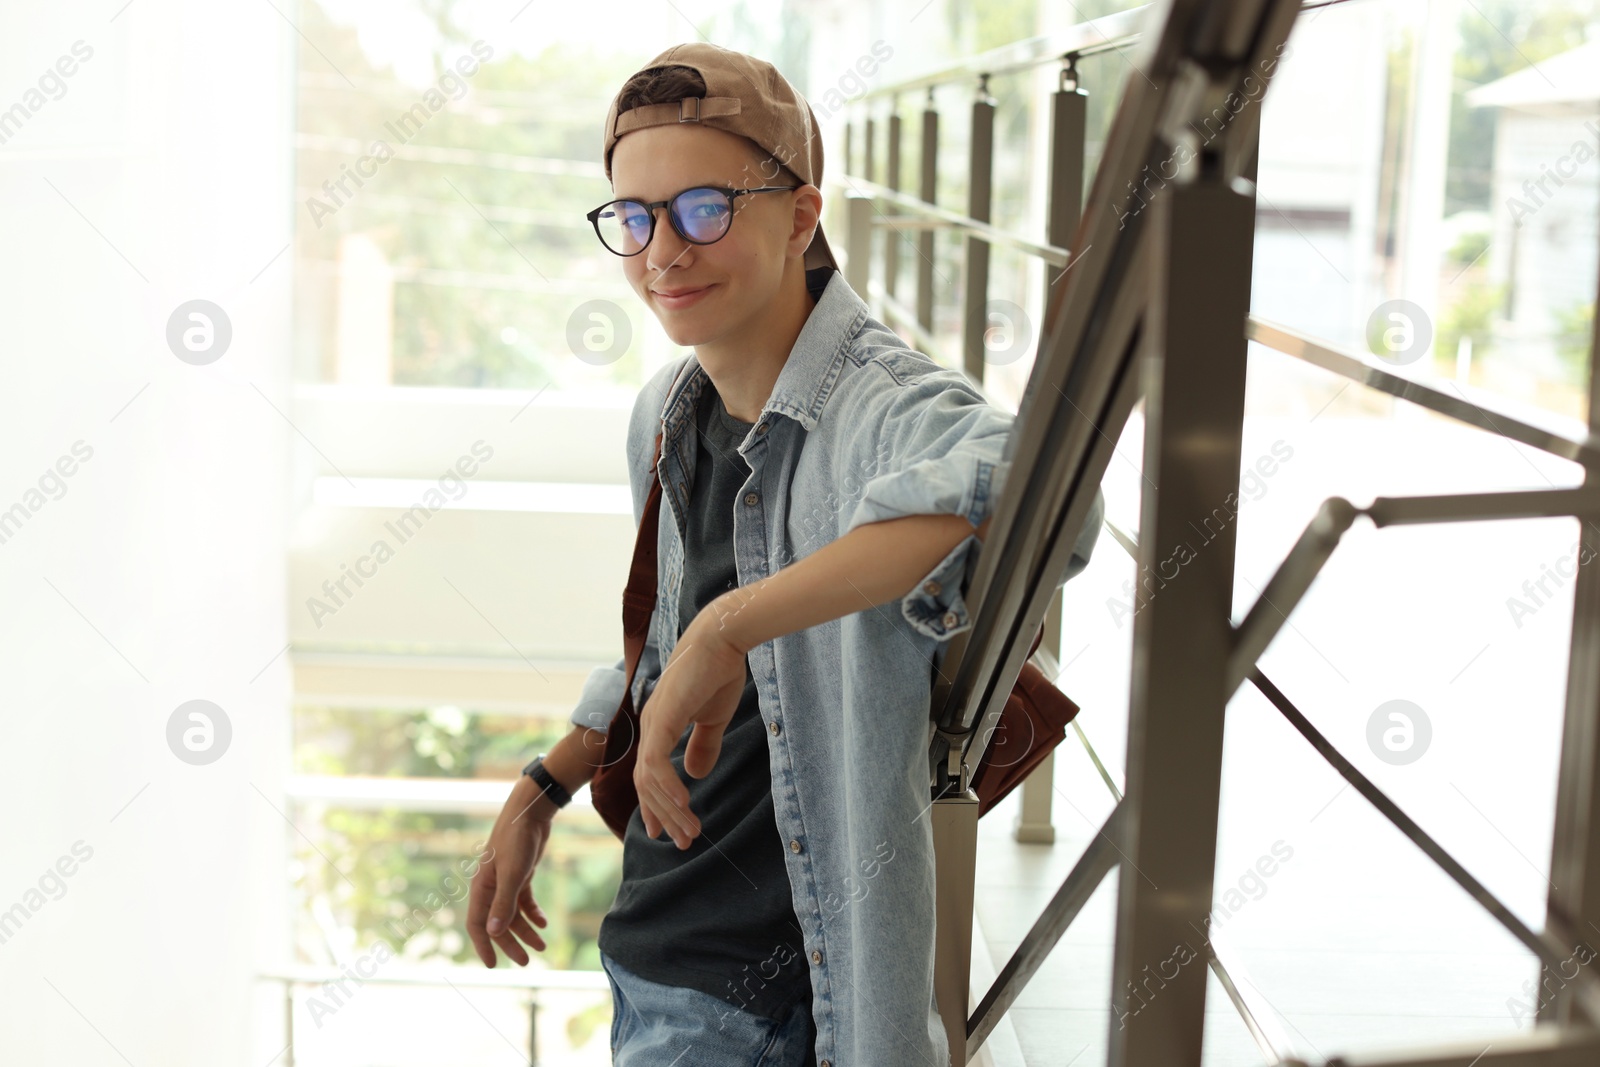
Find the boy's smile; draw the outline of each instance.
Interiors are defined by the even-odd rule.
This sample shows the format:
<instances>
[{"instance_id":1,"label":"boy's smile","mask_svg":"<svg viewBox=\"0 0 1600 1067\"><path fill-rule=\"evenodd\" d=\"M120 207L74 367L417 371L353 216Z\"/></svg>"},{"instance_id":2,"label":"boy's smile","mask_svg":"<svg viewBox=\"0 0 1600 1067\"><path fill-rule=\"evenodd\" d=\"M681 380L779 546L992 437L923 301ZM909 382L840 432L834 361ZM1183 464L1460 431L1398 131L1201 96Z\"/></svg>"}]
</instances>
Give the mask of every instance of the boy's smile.
<instances>
[{"instance_id":1,"label":"boy's smile","mask_svg":"<svg viewBox=\"0 0 1600 1067\"><path fill-rule=\"evenodd\" d=\"M657 288L652 290L656 296L658 305L669 310L677 310L689 307L695 304L711 290L712 286L702 286L700 287L680 287L667 289Z\"/></svg>"}]
</instances>

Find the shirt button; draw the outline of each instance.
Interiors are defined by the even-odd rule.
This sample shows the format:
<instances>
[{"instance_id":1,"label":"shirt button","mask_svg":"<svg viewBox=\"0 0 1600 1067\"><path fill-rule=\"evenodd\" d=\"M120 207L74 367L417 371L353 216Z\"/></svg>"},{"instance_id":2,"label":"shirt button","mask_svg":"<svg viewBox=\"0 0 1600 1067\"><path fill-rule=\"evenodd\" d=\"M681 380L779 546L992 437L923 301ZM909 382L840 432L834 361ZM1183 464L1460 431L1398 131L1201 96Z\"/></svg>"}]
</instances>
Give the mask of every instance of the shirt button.
<instances>
[{"instance_id":1,"label":"shirt button","mask_svg":"<svg viewBox=\"0 0 1600 1067\"><path fill-rule=\"evenodd\" d=\"M789 846L792 852L799 853L802 847L800 843L797 839L791 839Z\"/></svg>"},{"instance_id":2,"label":"shirt button","mask_svg":"<svg viewBox=\"0 0 1600 1067\"><path fill-rule=\"evenodd\" d=\"M774 721L770 725L770 731L773 736L778 736L781 732L780 722Z\"/></svg>"},{"instance_id":3,"label":"shirt button","mask_svg":"<svg viewBox=\"0 0 1600 1067\"><path fill-rule=\"evenodd\" d=\"M924 584L923 588L924 592L932 596L937 596L941 592L942 586L938 581L930 580Z\"/></svg>"},{"instance_id":4,"label":"shirt button","mask_svg":"<svg viewBox=\"0 0 1600 1067\"><path fill-rule=\"evenodd\" d=\"M818 1067L831 1067L831 1064L829 1060L824 1059L819 1063Z\"/></svg>"},{"instance_id":5,"label":"shirt button","mask_svg":"<svg viewBox=\"0 0 1600 1067\"><path fill-rule=\"evenodd\" d=\"M811 954L811 960L815 963L820 963L822 959L822 955L820 950L814 950Z\"/></svg>"},{"instance_id":6,"label":"shirt button","mask_svg":"<svg viewBox=\"0 0 1600 1067\"><path fill-rule=\"evenodd\" d=\"M757 434L764 434L768 429L768 424L764 422L757 426L756 431Z\"/></svg>"},{"instance_id":7,"label":"shirt button","mask_svg":"<svg viewBox=\"0 0 1600 1067\"><path fill-rule=\"evenodd\" d=\"M946 627L954 627L958 622L958 616L952 610L944 615L942 620Z\"/></svg>"},{"instance_id":8,"label":"shirt button","mask_svg":"<svg viewBox=\"0 0 1600 1067\"><path fill-rule=\"evenodd\" d=\"M744 501L748 506L753 506L758 502L759 498L758 494L754 492L745 494Z\"/></svg>"}]
</instances>

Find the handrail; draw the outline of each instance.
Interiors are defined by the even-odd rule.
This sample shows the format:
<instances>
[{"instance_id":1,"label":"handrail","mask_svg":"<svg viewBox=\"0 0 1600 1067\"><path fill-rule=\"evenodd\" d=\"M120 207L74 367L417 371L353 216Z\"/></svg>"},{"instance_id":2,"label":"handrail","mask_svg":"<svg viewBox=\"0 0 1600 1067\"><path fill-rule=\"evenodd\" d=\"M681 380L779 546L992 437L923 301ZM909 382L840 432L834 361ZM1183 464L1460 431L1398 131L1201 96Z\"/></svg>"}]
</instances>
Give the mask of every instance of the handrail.
<instances>
[{"instance_id":1,"label":"handrail","mask_svg":"<svg viewBox=\"0 0 1600 1067\"><path fill-rule=\"evenodd\" d=\"M1146 5L1079 23L1055 33L1028 38L978 54L952 61L918 75L871 89L852 102L858 105L864 101L936 88L940 85L965 78L1012 73L1057 60L1069 55L1085 56L1135 43L1140 37L1144 20L1156 4Z\"/></svg>"},{"instance_id":2,"label":"handrail","mask_svg":"<svg viewBox=\"0 0 1600 1067\"><path fill-rule=\"evenodd\" d=\"M470 987L530 990L609 990L609 981L603 971L544 968L502 968L462 967L458 968L409 966L396 971L390 967L369 977L350 979L349 966L283 964L265 969L257 973L258 980L276 981L291 985L315 985L343 979L365 984L435 987L453 985Z\"/></svg>"},{"instance_id":3,"label":"handrail","mask_svg":"<svg viewBox=\"0 0 1600 1067\"><path fill-rule=\"evenodd\" d=\"M1089 19L1053 33L1031 37L970 56L953 60L917 75L870 89L851 102L858 106L869 101L927 90L964 79L1018 73L1047 63L1087 57L1137 44L1145 37L1145 22L1151 11L1164 5L1146 4L1137 7ZM1346 3L1351 0L1305 0L1300 6L1301 13Z\"/></svg>"},{"instance_id":4,"label":"handrail","mask_svg":"<svg viewBox=\"0 0 1600 1067\"><path fill-rule=\"evenodd\" d=\"M504 807L507 785L505 780L342 775L291 774L286 778L285 795L292 802L320 801L353 810L443 811L468 814L496 814ZM594 811L588 789L584 785L573 797L567 813Z\"/></svg>"},{"instance_id":5,"label":"handrail","mask_svg":"<svg viewBox=\"0 0 1600 1067\"><path fill-rule=\"evenodd\" d=\"M870 297L879 302L883 311L911 331L923 351L931 357L935 357L940 344L938 338L918 323L915 310L887 293L882 283L874 280L868 284Z\"/></svg>"},{"instance_id":6,"label":"handrail","mask_svg":"<svg viewBox=\"0 0 1600 1067\"><path fill-rule=\"evenodd\" d=\"M1558 457L1590 465L1600 464L1600 445L1577 420L1562 420L1556 415L1528 406L1515 406L1510 402L1463 383L1449 382L1459 395L1455 397L1426 381L1397 374L1366 357L1346 351L1291 327L1252 315L1247 319L1246 336L1268 348L1447 416L1468 425L1535 447Z\"/></svg>"},{"instance_id":7,"label":"handrail","mask_svg":"<svg viewBox=\"0 0 1600 1067\"><path fill-rule=\"evenodd\" d=\"M369 976L361 975L362 959L351 964L325 965L278 964L257 972L255 980L281 983L284 993L284 1019L286 1043L281 1052L283 1067L295 1067L295 986L353 983L357 988L367 984L403 987L460 987L525 991L528 995L528 1045L530 1066L538 1063L540 991L549 990L573 990L607 994L609 998L610 981L602 971L557 970L546 968L509 968L495 969L387 964ZM339 997L350 995L348 989L341 988L333 997L335 1008L342 1003Z\"/></svg>"},{"instance_id":8,"label":"handrail","mask_svg":"<svg viewBox=\"0 0 1600 1067\"><path fill-rule=\"evenodd\" d=\"M1367 516L1376 526L1600 514L1600 492L1593 485L1569 489L1531 490L1393 498L1378 497L1367 508L1357 508L1341 497L1328 498L1320 507L1234 630L1226 678L1226 697L1238 689L1309 588L1357 517Z\"/></svg>"},{"instance_id":9,"label":"handrail","mask_svg":"<svg viewBox=\"0 0 1600 1067\"><path fill-rule=\"evenodd\" d=\"M1034 256L1056 266L1066 267L1072 258L1066 248L1032 240L1012 231L1004 230L966 215L919 199L912 195L866 179L851 176L846 179L852 192L889 202L914 215L926 217L954 230L979 236L990 244L1014 249ZM885 216L872 220L875 226L893 227L897 217Z\"/></svg>"}]
</instances>

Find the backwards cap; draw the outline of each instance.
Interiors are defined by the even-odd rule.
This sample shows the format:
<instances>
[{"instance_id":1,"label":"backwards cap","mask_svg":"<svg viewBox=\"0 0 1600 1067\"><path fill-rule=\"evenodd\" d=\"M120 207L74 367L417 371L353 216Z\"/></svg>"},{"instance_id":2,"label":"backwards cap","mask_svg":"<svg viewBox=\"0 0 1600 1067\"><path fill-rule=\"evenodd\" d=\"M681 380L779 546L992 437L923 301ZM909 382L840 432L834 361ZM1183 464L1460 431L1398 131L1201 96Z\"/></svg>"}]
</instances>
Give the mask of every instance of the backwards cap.
<instances>
[{"instance_id":1,"label":"backwards cap","mask_svg":"<svg viewBox=\"0 0 1600 1067\"><path fill-rule=\"evenodd\" d=\"M687 98L678 102L643 105L618 113L621 91L614 97L607 114L603 154L605 175L611 181L611 161L615 144L624 134L641 128L679 122L695 122L746 137L795 174L802 182L820 188L823 171L823 145L820 128L807 101L771 64L751 56L705 42L690 42L670 47L640 68L640 72L676 64L694 69L706 83L706 96ZM838 266L819 221L805 255L805 267Z\"/></svg>"}]
</instances>

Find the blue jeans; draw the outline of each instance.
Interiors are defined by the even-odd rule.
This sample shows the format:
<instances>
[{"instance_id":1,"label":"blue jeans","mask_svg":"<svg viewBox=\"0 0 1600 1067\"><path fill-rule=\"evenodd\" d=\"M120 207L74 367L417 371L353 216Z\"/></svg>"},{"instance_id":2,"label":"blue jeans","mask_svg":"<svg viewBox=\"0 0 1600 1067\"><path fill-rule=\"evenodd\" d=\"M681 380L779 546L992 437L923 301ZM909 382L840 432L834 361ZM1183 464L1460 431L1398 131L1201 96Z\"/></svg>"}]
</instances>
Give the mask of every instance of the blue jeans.
<instances>
[{"instance_id":1,"label":"blue jeans","mask_svg":"<svg viewBox=\"0 0 1600 1067\"><path fill-rule=\"evenodd\" d=\"M813 1047L816 1033L809 1003L797 1004L781 1022L750 1013L701 990L654 983L627 969L601 951L600 958L611 985L615 1007L610 1039L614 1067L815 1067Z\"/></svg>"}]
</instances>

